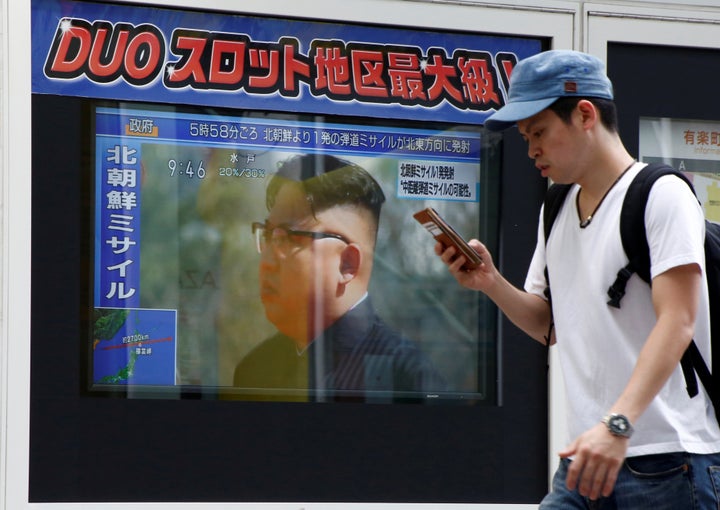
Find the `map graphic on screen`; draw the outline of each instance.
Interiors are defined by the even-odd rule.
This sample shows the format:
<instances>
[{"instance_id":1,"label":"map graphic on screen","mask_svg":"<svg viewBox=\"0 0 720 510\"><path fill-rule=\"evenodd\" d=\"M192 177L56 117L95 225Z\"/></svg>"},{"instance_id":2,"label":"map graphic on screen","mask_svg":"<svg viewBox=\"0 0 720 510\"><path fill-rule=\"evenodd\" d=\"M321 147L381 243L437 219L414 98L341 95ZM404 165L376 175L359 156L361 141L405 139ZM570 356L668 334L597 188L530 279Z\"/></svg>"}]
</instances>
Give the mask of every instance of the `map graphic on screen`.
<instances>
[{"instance_id":1,"label":"map graphic on screen","mask_svg":"<svg viewBox=\"0 0 720 510\"><path fill-rule=\"evenodd\" d=\"M95 310L93 351L93 383L101 384L175 385L175 364L176 312L171 310L103 309L99 308Z\"/></svg>"}]
</instances>

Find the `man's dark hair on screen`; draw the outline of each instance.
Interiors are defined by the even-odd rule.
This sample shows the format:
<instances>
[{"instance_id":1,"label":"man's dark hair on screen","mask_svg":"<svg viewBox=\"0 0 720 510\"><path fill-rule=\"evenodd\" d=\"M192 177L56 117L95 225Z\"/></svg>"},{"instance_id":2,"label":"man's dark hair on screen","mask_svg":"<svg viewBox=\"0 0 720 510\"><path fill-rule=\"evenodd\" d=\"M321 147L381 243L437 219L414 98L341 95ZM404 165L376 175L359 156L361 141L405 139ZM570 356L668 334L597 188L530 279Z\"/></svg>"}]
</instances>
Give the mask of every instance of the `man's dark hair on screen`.
<instances>
[{"instance_id":1,"label":"man's dark hair on screen","mask_svg":"<svg viewBox=\"0 0 720 510\"><path fill-rule=\"evenodd\" d=\"M301 184L314 215L332 207L341 206L355 206L371 211L377 231L381 207L385 200L385 195L376 180L364 169L359 166L331 155L318 154L297 156L283 162L269 183L266 194L266 205L269 211L273 207L280 188L290 180Z\"/></svg>"}]
</instances>

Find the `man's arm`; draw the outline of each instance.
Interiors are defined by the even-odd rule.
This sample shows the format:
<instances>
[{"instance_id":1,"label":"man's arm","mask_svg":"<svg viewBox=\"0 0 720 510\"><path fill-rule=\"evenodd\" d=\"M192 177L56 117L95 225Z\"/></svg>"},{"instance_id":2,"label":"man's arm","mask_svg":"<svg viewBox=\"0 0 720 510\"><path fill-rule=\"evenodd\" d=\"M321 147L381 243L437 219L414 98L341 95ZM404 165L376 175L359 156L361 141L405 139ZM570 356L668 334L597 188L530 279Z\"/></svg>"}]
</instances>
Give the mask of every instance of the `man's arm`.
<instances>
[{"instance_id":1,"label":"man's arm","mask_svg":"<svg viewBox=\"0 0 720 510\"><path fill-rule=\"evenodd\" d=\"M451 247L446 249L438 242L435 248L436 252L447 265L451 273L461 285L467 288L483 292L493 301L514 324L535 340L545 344L551 318L549 303L541 297L524 291L514 286L502 276L495 266L491 255L485 246L474 238L468 243L481 256L482 262L477 268L467 271L461 268L465 261L464 257L458 256L456 250Z\"/></svg>"},{"instance_id":2,"label":"man's arm","mask_svg":"<svg viewBox=\"0 0 720 510\"><path fill-rule=\"evenodd\" d=\"M700 267L694 263L673 268L655 277L652 286L652 300L657 317L657 321L642 349L630 379L623 392L608 412L621 413L634 423L643 413L677 367L684 352L693 338L702 275ZM612 492L619 471L627 452L629 439L610 434L604 423L597 425L580 436L561 453L561 457L576 456L570 466L566 482L569 489L578 488L580 494L596 500L600 495L607 496Z\"/></svg>"}]
</instances>

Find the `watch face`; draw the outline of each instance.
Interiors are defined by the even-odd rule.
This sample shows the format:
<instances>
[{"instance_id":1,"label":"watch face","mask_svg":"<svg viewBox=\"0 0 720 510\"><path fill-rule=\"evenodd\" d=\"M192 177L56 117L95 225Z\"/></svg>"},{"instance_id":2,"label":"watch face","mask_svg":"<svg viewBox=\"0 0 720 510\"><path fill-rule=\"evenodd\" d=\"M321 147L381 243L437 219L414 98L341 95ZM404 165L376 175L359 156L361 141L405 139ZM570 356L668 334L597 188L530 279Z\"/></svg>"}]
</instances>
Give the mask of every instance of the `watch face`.
<instances>
[{"instance_id":1,"label":"watch face","mask_svg":"<svg viewBox=\"0 0 720 510\"><path fill-rule=\"evenodd\" d=\"M610 417L607 424L610 431L614 434L622 436L629 436L631 433L631 428L630 424L628 420L625 416L620 415L616 415Z\"/></svg>"}]
</instances>

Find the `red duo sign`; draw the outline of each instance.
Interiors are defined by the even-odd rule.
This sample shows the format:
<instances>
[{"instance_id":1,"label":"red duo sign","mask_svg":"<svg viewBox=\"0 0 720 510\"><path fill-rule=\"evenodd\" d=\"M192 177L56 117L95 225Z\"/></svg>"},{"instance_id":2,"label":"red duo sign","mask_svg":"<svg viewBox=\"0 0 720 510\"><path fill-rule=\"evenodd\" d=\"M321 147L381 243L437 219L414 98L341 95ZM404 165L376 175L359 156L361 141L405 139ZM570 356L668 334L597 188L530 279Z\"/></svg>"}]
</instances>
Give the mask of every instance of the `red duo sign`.
<instances>
[{"instance_id":1,"label":"red duo sign","mask_svg":"<svg viewBox=\"0 0 720 510\"><path fill-rule=\"evenodd\" d=\"M46 77L56 80L72 80L81 77L99 84L107 84L122 80L136 88L150 84L161 78L166 89L190 88L195 90L244 91L249 94L276 94L290 98L301 95L300 82L305 83L313 96L330 98L335 101L353 101L432 107L446 101L460 109L485 111L504 105L500 83L507 83L518 57L513 53L455 49L450 57L444 48L431 48L425 53L418 47L321 39L312 40L307 55L300 52L300 41L293 37L282 37L276 42L255 41L245 34L184 29L174 29L167 49L163 30L152 24L110 23L106 21L89 22L79 18L63 18L58 24L44 67Z\"/></svg>"}]
</instances>

